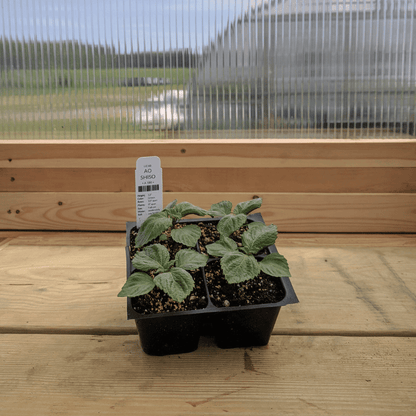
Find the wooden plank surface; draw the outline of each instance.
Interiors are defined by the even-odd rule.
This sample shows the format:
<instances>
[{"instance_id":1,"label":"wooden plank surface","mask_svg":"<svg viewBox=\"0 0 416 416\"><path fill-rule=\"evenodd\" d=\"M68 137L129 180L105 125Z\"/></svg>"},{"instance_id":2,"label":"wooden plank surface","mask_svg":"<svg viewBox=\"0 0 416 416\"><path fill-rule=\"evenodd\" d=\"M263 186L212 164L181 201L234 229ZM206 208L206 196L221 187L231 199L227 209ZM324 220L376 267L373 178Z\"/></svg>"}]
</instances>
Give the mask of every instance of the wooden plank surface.
<instances>
[{"instance_id":1,"label":"wooden plank surface","mask_svg":"<svg viewBox=\"0 0 416 416\"><path fill-rule=\"evenodd\" d=\"M0 251L1 290L0 299L0 327L32 328L43 329L47 328L81 329L105 326L111 331L117 328L134 328L134 321L126 322L126 300L116 297L126 278L125 251L124 247L46 246L9 246ZM92 313L97 307L102 313ZM62 312L58 314L54 312L57 308Z\"/></svg>"},{"instance_id":2,"label":"wooden plank surface","mask_svg":"<svg viewBox=\"0 0 416 416\"><path fill-rule=\"evenodd\" d=\"M274 330L274 334L325 334L332 333L350 335L366 333L373 334L398 335L403 334L416 336L416 281L413 276L416 265L416 247L290 247L281 245L278 238L277 249L288 258L292 275L292 282L301 303L282 308ZM126 279L124 243L117 246L65 246L60 243L54 246L36 245L8 245L0 250L0 332L36 332L85 333L89 331L97 334L136 333L134 321L126 321L126 300L115 297Z\"/></svg>"},{"instance_id":3,"label":"wooden plank surface","mask_svg":"<svg viewBox=\"0 0 416 416\"><path fill-rule=\"evenodd\" d=\"M115 296L125 277L124 235L112 233L2 232L0 238L0 415L68 415L125 414L167 415L181 416L187 414L214 415L226 413L244 415L273 415L281 413L291 415L414 415L416 411L416 281L414 277L416 262L415 235L339 235L281 234L276 247L289 259L293 284L301 303L282 308L268 347L222 350L217 348L211 338L202 337L198 350L193 353L163 357L151 357L142 353L133 321L126 321L125 300Z\"/></svg>"},{"instance_id":4,"label":"wooden plank surface","mask_svg":"<svg viewBox=\"0 0 416 416\"><path fill-rule=\"evenodd\" d=\"M280 231L299 232L416 232L416 221L414 213L416 182L416 139L336 140L303 139L208 140L191 140L108 141L71 141L67 142L39 141L0 141L0 229L55 230L123 230L125 222L134 219L133 169L138 156L159 155L165 170L165 190L170 200L182 196L196 204L210 206L213 201L231 198L234 203L257 196L269 197L264 210L266 219L280 223Z\"/></svg>"},{"instance_id":5,"label":"wooden plank surface","mask_svg":"<svg viewBox=\"0 0 416 416\"><path fill-rule=\"evenodd\" d=\"M105 246L124 247L126 242L125 232L57 232L53 231L49 232L25 231L12 231L0 232L0 240L4 239L4 243L0 242L0 246L3 244L25 246ZM416 239L410 235L408 237L397 235L396 238L391 238L401 246L416 243Z\"/></svg>"},{"instance_id":6,"label":"wooden plank surface","mask_svg":"<svg viewBox=\"0 0 416 416\"><path fill-rule=\"evenodd\" d=\"M416 205L416 194L358 194L270 193L202 193L173 193L164 193L165 204L176 198L180 201L187 201L207 209L214 203L226 199L234 204L259 196L263 198L262 213L267 223L275 223L281 232L368 232L396 233L401 232L416 232L416 217L413 210ZM109 230L124 231L126 221L135 221L135 197L134 193L53 193L24 193L0 193L0 230L14 229L29 230Z\"/></svg>"},{"instance_id":7,"label":"wooden plank surface","mask_svg":"<svg viewBox=\"0 0 416 416\"><path fill-rule=\"evenodd\" d=\"M161 159L163 168L192 167L224 167L245 168L286 167L284 168L318 167L416 167L416 139L374 139L353 140L290 139L214 140L126 140L104 141L96 140L46 141L0 141L0 168L134 168L138 157L158 155Z\"/></svg>"},{"instance_id":8,"label":"wooden plank surface","mask_svg":"<svg viewBox=\"0 0 416 416\"><path fill-rule=\"evenodd\" d=\"M393 168L389 167L377 168L289 168L276 167L256 168L247 167L243 168L228 167L214 168L202 166L198 168L183 167L179 168L163 168L164 188L166 192L306 192L333 193L416 193L416 168ZM135 168L23 168L2 168L0 172L0 192L132 192L135 188Z\"/></svg>"},{"instance_id":9,"label":"wooden plank surface","mask_svg":"<svg viewBox=\"0 0 416 416\"><path fill-rule=\"evenodd\" d=\"M318 233L316 234L306 233L283 233L278 234L278 243L279 247L332 247L365 247L369 248L384 247L416 247L416 238L415 234L329 234Z\"/></svg>"},{"instance_id":10,"label":"wooden plank surface","mask_svg":"<svg viewBox=\"0 0 416 416\"><path fill-rule=\"evenodd\" d=\"M275 333L288 333L323 334L332 332L356 334L371 333L406 333L416 335L416 281L414 273L416 265L416 248L318 248L282 247L278 246L278 250L287 258L291 266L292 280L300 303L287 308L283 311L285 318L276 322Z\"/></svg>"},{"instance_id":11,"label":"wooden plank surface","mask_svg":"<svg viewBox=\"0 0 416 416\"><path fill-rule=\"evenodd\" d=\"M351 233L347 234L301 233L291 233L279 232L278 239L279 247L388 247L416 247L416 234L355 234ZM0 246L5 244L10 245L43 246L125 246L125 232L83 232L31 231L0 231Z\"/></svg>"},{"instance_id":12,"label":"wooden plank surface","mask_svg":"<svg viewBox=\"0 0 416 416\"><path fill-rule=\"evenodd\" d=\"M67 141L18 141L0 142L0 229L43 230L123 230L125 222L134 220L133 171L137 157L159 155L165 174L166 203L177 197L207 208L214 202L229 198L234 203L262 195L265 221L277 223L280 231L298 232L278 240L278 250L289 259L293 284L301 303L282 308L269 347L219 351L209 338L203 338L197 352L180 356L148 357L140 350L134 322L126 320L126 300L115 297L125 280L124 234L62 233L0 233L0 415L94 414L205 415L231 414L346 415L416 415L416 279L416 248L414 236L343 236L301 234L310 231L329 233L374 232L416 232L415 196L416 139L337 140L268 139L234 140ZM267 179L259 186L258 179Z\"/></svg>"},{"instance_id":13,"label":"wooden plank surface","mask_svg":"<svg viewBox=\"0 0 416 416\"><path fill-rule=\"evenodd\" d=\"M252 416L281 414L294 415L414 415L416 411L416 338L365 338L273 336L268 347L258 348L219 350L210 339L203 339L198 350L188 354L159 357L146 356L140 349L137 336L17 335L0 335L0 357L2 357L0 379L0 413L8 416L35 415L94 415L98 414L119 415L135 414L154 415L214 415L227 414Z\"/></svg>"}]
</instances>

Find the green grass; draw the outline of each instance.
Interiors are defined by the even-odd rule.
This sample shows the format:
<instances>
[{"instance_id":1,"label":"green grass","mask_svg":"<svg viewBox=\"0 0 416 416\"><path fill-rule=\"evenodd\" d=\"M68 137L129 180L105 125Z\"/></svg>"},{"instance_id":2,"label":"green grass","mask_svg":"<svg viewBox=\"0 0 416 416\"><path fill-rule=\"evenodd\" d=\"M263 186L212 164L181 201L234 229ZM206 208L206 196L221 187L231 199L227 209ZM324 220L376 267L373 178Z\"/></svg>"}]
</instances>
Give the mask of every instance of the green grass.
<instances>
[{"instance_id":1,"label":"green grass","mask_svg":"<svg viewBox=\"0 0 416 416\"><path fill-rule=\"evenodd\" d=\"M154 131L140 130L140 127L124 120L103 120L93 119L84 121L78 119L74 120L55 120L23 122L18 120L16 124L12 121L8 123L0 123L0 140L3 139L159 139L168 137L172 137L172 132L162 131Z\"/></svg>"},{"instance_id":2,"label":"green grass","mask_svg":"<svg viewBox=\"0 0 416 416\"><path fill-rule=\"evenodd\" d=\"M7 75L4 71L0 74L0 134L4 137L15 138L33 136L56 138L67 137L83 138L111 138L131 136L142 138L158 138L166 136L166 132L140 130L140 126L134 124L133 113L152 96L157 96L165 90L183 90L189 78L189 69L165 69L165 75L163 69L134 69L120 70L120 78L143 77L163 77L170 78L172 83L168 85L141 87L127 87L119 85L119 71L85 70L63 71L75 82L69 86L55 86L57 73L53 70L45 71L43 79L40 71L13 71L13 87L9 86L12 80L10 70ZM9 88L4 88L7 80ZM90 84L86 83L89 78Z\"/></svg>"},{"instance_id":3,"label":"green grass","mask_svg":"<svg viewBox=\"0 0 416 416\"><path fill-rule=\"evenodd\" d=\"M0 72L0 84L3 94L13 96L17 95L58 94L64 91L75 91L80 89L87 90L88 88L96 90L118 87L126 79L141 77L164 78L169 78L173 85L183 85L187 83L189 79L190 72L189 68L180 69L146 68L126 68L121 70L115 69L93 69L61 70L57 69L33 70L9 70Z\"/></svg>"},{"instance_id":4,"label":"green grass","mask_svg":"<svg viewBox=\"0 0 416 416\"><path fill-rule=\"evenodd\" d=\"M178 89L182 89L183 85L169 85L165 86L139 87L113 87L99 89L73 90L66 89L55 94L33 95L17 95L2 96L0 100L0 112L12 111L17 113L22 112L45 111L52 110L66 110L78 108L108 107L123 106L137 106L151 97L160 94L165 90Z\"/></svg>"}]
</instances>

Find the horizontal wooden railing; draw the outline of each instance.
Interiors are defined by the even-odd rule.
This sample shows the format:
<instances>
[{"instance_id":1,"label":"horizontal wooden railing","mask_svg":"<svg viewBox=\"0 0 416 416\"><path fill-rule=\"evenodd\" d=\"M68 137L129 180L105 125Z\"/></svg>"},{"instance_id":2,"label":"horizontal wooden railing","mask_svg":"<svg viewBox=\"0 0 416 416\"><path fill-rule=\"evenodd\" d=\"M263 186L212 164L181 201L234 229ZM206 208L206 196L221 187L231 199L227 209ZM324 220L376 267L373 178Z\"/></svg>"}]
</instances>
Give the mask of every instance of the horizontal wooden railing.
<instances>
[{"instance_id":1,"label":"horizontal wooden railing","mask_svg":"<svg viewBox=\"0 0 416 416\"><path fill-rule=\"evenodd\" d=\"M134 173L136 158L144 156L159 156L162 162L165 204L176 198L207 208L213 203L226 199L235 203L258 196L263 197L262 213L266 221L276 223L280 231L293 232L352 232L391 233L416 232L416 139L324 139L231 139L119 141L0 141L0 230L124 230L126 221L135 221Z\"/></svg>"}]
</instances>

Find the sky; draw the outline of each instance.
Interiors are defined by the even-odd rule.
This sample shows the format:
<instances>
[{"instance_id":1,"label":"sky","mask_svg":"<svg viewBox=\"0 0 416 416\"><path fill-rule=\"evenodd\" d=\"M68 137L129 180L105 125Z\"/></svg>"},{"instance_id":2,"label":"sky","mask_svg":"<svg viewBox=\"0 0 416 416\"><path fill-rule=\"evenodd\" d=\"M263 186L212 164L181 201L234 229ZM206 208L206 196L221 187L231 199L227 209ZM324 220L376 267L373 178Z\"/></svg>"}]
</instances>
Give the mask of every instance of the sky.
<instances>
[{"instance_id":1,"label":"sky","mask_svg":"<svg viewBox=\"0 0 416 416\"><path fill-rule=\"evenodd\" d=\"M36 39L45 41L76 40L97 45L113 45L121 52L157 50L183 48L200 49L216 38L215 33L222 32L227 25L227 21L232 21L246 11L253 0L1 0L0 36L27 41Z\"/></svg>"}]
</instances>

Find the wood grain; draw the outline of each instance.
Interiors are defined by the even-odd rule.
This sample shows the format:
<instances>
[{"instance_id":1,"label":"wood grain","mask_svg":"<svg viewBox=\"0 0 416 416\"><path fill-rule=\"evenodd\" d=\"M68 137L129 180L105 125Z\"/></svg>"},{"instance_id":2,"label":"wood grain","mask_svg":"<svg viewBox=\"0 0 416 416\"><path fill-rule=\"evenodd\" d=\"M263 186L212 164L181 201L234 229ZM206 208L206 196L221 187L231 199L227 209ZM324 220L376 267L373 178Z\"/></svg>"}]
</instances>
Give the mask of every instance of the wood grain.
<instances>
[{"instance_id":1,"label":"wood grain","mask_svg":"<svg viewBox=\"0 0 416 416\"><path fill-rule=\"evenodd\" d=\"M188 414L217 415L226 413L242 415L416 415L416 279L416 236L397 233L416 233L416 140L404 137L363 139L282 138L272 138L273 131L255 131L256 139L245 139L248 133L236 131L227 139L190 139L141 140L0 141L0 229L16 231L0 232L0 415L122 415L131 414L184 416ZM134 171L137 157L157 155L161 158L165 184L165 203L177 198L205 207L224 199L237 203L260 195L264 200L262 212L266 222L277 224L281 233L276 246L289 260L293 285L301 303L282 308L268 347L227 350L217 349L210 338L202 338L197 352L178 356L148 357L140 349L134 321L126 321L126 300L116 296L125 280L124 234L90 233L86 230L124 231L126 222L135 220ZM35 230L81 230L75 233L41 232ZM216 132L197 132L198 137L215 137ZM352 233L396 233L393 235L353 235Z\"/></svg>"},{"instance_id":2,"label":"wood grain","mask_svg":"<svg viewBox=\"0 0 416 416\"><path fill-rule=\"evenodd\" d=\"M125 232L98 232L40 232L15 231L11 232L0 232L0 236L7 236L9 241L8 245L31 246L95 246L102 247L107 246L124 247L126 243L126 239ZM402 239L399 235L397 241L401 241L401 244L411 244L409 239Z\"/></svg>"},{"instance_id":3,"label":"wood grain","mask_svg":"<svg viewBox=\"0 0 416 416\"><path fill-rule=\"evenodd\" d=\"M274 167L289 168L314 167L416 167L416 139L370 139L351 140L347 139L324 140L320 139L267 139L173 140L124 140L104 141L100 140L42 141L0 141L0 168L127 168L134 169L137 157L158 155L161 159L162 168L204 167L221 168L225 167L234 168L259 168Z\"/></svg>"},{"instance_id":4,"label":"wood grain","mask_svg":"<svg viewBox=\"0 0 416 416\"><path fill-rule=\"evenodd\" d=\"M371 247L375 248L380 247L416 247L416 234L333 234L311 233L290 233L280 232L278 239L280 247ZM32 246L125 246L125 232L74 232L68 231L64 232L50 231L0 231L0 244Z\"/></svg>"},{"instance_id":5,"label":"wood grain","mask_svg":"<svg viewBox=\"0 0 416 416\"><path fill-rule=\"evenodd\" d=\"M293 247L281 246L278 237L277 248L288 259L292 276L291 280L300 302L282 308L274 330L276 334L336 334L351 335L360 333L416 336L416 281L413 276L416 265L416 247ZM136 333L134 321L126 321L126 300L116 296L126 279L124 246L54 246L51 239L51 246L37 245L29 247L25 245L9 245L0 251L0 332L40 332L113 334Z\"/></svg>"},{"instance_id":6,"label":"wood grain","mask_svg":"<svg viewBox=\"0 0 416 416\"><path fill-rule=\"evenodd\" d=\"M292 281L300 302L284 309L275 326L276 333L293 333L293 328L308 335L311 331L317 334L338 333L344 331L351 334L371 332L398 334L403 331L416 336L416 324L412 324L416 313L416 282L414 278L414 270L416 266L416 248L319 248L281 247L277 244L278 250L287 258L291 268Z\"/></svg>"},{"instance_id":7,"label":"wood grain","mask_svg":"<svg viewBox=\"0 0 416 416\"><path fill-rule=\"evenodd\" d=\"M116 297L126 278L125 253L124 247L46 246L8 246L0 251L0 285L1 289L0 300L0 327L15 327L60 328L90 328L104 326L112 328L134 328L134 321L126 321L126 299ZM56 313L57 308L60 312Z\"/></svg>"},{"instance_id":8,"label":"wood grain","mask_svg":"<svg viewBox=\"0 0 416 416\"><path fill-rule=\"evenodd\" d=\"M264 199L261 211L266 222L276 224L281 232L331 232L341 233L380 232L385 233L416 232L416 218L415 214L416 194L354 194L286 193L208 193L164 193L165 204L176 198L180 201L188 201L208 210L212 203L227 199L234 204L259 196ZM125 229L125 221L135 221L135 193L71 193L67 192L45 193L14 193L0 193L0 230L105 230L121 231Z\"/></svg>"},{"instance_id":9,"label":"wood grain","mask_svg":"<svg viewBox=\"0 0 416 416\"><path fill-rule=\"evenodd\" d=\"M125 221L134 220L133 173L137 156L159 155L165 170L165 191L169 191L169 200L182 196L196 204L209 206L218 200L231 199L236 202L256 196L265 196L265 219L278 223L281 231L298 232L416 232L413 194L416 188L416 140L399 138L395 139L326 140L312 139L199 140L95 141L0 141L0 229L53 230L123 230Z\"/></svg>"},{"instance_id":10,"label":"wood grain","mask_svg":"<svg viewBox=\"0 0 416 416\"><path fill-rule=\"evenodd\" d=\"M416 168L285 168L278 167L256 168L247 167L243 168L228 167L212 168L203 166L198 168L167 168L163 169L164 187L165 192L307 192L330 193L416 193ZM131 168L27 168L0 168L0 192L130 192L135 190L135 169Z\"/></svg>"},{"instance_id":11,"label":"wood grain","mask_svg":"<svg viewBox=\"0 0 416 416\"><path fill-rule=\"evenodd\" d=\"M249 416L282 414L295 415L399 415L414 416L416 409L415 355L416 339L402 338L273 337L268 347L258 348L222 350L215 347L210 339L203 339L198 350L188 354L160 357L145 356L137 344L137 336L1 335L0 353L3 358L0 380L0 401L3 414L13 416L25 414L37 415L74 414L91 415L102 414L123 415L140 413L147 415L211 415L228 414Z\"/></svg>"},{"instance_id":12,"label":"wood grain","mask_svg":"<svg viewBox=\"0 0 416 416\"><path fill-rule=\"evenodd\" d=\"M278 239L279 243L279 247L330 247L334 248L339 247L365 247L369 248L388 247L416 247L416 234L323 234L319 233L315 234L309 233L279 233Z\"/></svg>"}]
</instances>

